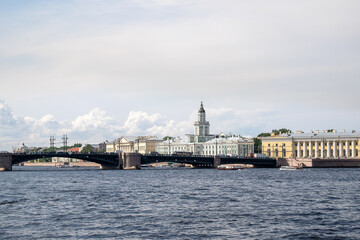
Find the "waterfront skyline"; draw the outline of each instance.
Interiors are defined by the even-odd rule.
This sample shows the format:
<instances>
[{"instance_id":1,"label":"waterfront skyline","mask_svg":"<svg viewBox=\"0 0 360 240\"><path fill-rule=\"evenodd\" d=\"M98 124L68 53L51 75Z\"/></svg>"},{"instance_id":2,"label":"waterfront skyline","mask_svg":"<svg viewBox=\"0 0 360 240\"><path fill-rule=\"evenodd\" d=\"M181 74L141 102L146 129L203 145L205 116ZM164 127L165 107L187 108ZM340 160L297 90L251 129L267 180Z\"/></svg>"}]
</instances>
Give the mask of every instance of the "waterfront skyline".
<instances>
[{"instance_id":1,"label":"waterfront skyline","mask_svg":"<svg viewBox=\"0 0 360 240\"><path fill-rule=\"evenodd\" d=\"M250 136L284 127L295 130L357 129L360 118L357 95L360 84L360 50L358 46L360 31L357 26L360 21L358 1L294 1L288 3L281 1L190 1L69 1L58 2L36 1L1 1L0 6L0 119L0 150L9 150L14 146L22 143L47 145L49 136L68 134L72 141L98 141L111 140L122 135L169 135L176 136L191 132L200 101L204 101L213 132L223 131Z\"/></svg>"}]
</instances>

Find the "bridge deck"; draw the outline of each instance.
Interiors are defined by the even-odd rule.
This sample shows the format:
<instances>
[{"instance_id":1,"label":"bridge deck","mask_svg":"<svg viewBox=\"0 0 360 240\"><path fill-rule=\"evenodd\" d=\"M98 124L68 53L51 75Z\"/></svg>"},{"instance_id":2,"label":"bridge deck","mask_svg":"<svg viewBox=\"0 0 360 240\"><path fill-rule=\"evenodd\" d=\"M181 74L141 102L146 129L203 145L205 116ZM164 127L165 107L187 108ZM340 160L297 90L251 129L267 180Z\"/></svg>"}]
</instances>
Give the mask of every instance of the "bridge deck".
<instances>
[{"instance_id":1,"label":"bridge deck","mask_svg":"<svg viewBox=\"0 0 360 240\"><path fill-rule=\"evenodd\" d=\"M54 152L49 153L44 153L22 154L12 154L12 163L15 164L28 161L36 159L57 157L66 158L72 158L84 160L97 163L102 165L115 166L119 166L119 154L115 153L82 153ZM141 155L141 164L149 164L159 162L171 162L191 164L195 166L202 167L214 167L214 156L196 156L192 155L188 156L184 155L171 155L149 154ZM252 164L256 167L276 167L276 160L269 158L250 158L228 157L220 157L220 164Z\"/></svg>"}]
</instances>

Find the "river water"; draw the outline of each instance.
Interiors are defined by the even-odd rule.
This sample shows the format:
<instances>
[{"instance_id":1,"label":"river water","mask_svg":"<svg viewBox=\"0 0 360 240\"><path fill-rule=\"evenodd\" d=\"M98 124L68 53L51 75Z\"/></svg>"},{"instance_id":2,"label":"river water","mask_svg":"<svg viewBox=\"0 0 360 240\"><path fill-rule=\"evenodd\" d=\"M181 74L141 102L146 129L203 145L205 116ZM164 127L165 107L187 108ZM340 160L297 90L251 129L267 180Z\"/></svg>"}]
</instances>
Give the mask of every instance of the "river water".
<instances>
[{"instance_id":1,"label":"river water","mask_svg":"<svg viewBox=\"0 0 360 240\"><path fill-rule=\"evenodd\" d=\"M12 172L0 172L0 239L7 239L360 239L360 169L305 169L301 171L281 171L277 169L248 169L233 171L209 169L149 169L137 171L103 171L92 168L64 169L33 167L14 167Z\"/></svg>"}]
</instances>

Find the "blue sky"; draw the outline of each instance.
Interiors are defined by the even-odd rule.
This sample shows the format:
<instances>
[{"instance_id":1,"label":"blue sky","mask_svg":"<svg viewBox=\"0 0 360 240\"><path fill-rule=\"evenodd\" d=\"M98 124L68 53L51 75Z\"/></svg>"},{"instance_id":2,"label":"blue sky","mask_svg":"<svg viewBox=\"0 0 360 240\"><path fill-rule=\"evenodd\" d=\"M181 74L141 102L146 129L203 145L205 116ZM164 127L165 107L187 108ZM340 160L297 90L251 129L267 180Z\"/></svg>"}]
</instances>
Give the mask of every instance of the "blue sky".
<instances>
[{"instance_id":1,"label":"blue sky","mask_svg":"<svg viewBox=\"0 0 360 240\"><path fill-rule=\"evenodd\" d=\"M358 96L360 84L360 27L360 1L319 0L313 1L268 1L260 0L250 1L226 0L221 2L213 0L171 0L79 1L0 1L0 149L8 149L23 142L29 145L48 145L48 136L68 134L71 142L97 142L113 139L122 135L182 135L193 131L192 127L200 102L203 101L213 133L223 132L254 136L261 132L284 127L294 130L338 129L359 130L360 111Z\"/></svg>"}]
</instances>

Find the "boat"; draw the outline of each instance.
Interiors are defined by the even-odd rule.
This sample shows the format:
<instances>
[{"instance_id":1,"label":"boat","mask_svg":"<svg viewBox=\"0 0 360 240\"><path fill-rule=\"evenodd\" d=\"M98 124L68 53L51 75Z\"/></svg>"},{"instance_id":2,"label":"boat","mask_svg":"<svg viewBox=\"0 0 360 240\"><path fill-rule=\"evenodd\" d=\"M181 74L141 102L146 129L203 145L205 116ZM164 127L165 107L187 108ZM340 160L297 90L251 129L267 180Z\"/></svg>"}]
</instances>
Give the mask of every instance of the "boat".
<instances>
[{"instance_id":1,"label":"boat","mask_svg":"<svg viewBox=\"0 0 360 240\"><path fill-rule=\"evenodd\" d=\"M244 167L234 166L230 166L226 165L224 166L221 165L216 168L219 170L242 170L243 168Z\"/></svg>"},{"instance_id":2,"label":"boat","mask_svg":"<svg viewBox=\"0 0 360 240\"><path fill-rule=\"evenodd\" d=\"M70 164L67 162L63 162L61 163L57 163L55 166L58 168L79 168L79 165L75 164Z\"/></svg>"},{"instance_id":3,"label":"boat","mask_svg":"<svg viewBox=\"0 0 360 240\"><path fill-rule=\"evenodd\" d=\"M304 168L300 165L296 166L297 167L293 166L282 166L281 165L280 170L301 170Z\"/></svg>"}]
</instances>

